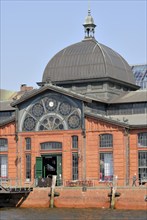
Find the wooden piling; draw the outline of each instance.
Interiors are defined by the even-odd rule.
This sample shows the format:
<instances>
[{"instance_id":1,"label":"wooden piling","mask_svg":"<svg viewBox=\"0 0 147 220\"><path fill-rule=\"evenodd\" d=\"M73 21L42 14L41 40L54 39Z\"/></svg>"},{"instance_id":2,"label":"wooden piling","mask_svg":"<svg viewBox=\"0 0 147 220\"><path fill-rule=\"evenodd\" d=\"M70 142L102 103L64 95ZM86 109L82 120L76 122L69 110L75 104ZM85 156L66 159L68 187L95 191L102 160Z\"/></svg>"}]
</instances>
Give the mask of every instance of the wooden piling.
<instances>
[{"instance_id":1,"label":"wooden piling","mask_svg":"<svg viewBox=\"0 0 147 220\"><path fill-rule=\"evenodd\" d=\"M115 191L114 187L112 187L111 192L112 193L111 198L111 206L110 204L112 210L113 209L115 208Z\"/></svg>"},{"instance_id":2,"label":"wooden piling","mask_svg":"<svg viewBox=\"0 0 147 220\"><path fill-rule=\"evenodd\" d=\"M113 184L111 188L111 198L110 205L111 209L114 209L115 207L115 195L117 187L117 176L114 176L113 179Z\"/></svg>"},{"instance_id":3,"label":"wooden piling","mask_svg":"<svg viewBox=\"0 0 147 220\"><path fill-rule=\"evenodd\" d=\"M56 177L58 176L54 175L52 177L51 193L50 202L50 208L53 208L54 206L54 196L56 181Z\"/></svg>"}]
</instances>

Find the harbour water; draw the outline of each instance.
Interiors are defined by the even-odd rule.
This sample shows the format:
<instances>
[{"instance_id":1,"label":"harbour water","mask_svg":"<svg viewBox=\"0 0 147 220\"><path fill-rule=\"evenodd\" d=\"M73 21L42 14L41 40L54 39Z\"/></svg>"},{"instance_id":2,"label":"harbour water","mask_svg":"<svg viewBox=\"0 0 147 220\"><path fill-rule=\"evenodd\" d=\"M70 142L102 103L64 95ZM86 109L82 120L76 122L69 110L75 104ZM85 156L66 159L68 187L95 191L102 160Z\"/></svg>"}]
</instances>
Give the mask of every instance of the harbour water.
<instances>
[{"instance_id":1,"label":"harbour water","mask_svg":"<svg viewBox=\"0 0 147 220\"><path fill-rule=\"evenodd\" d=\"M120 210L100 209L77 209L57 208L52 208L54 209L46 208L34 208L36 209L30 208L1 208L0 211L0 220L51 220L147 220L147 211L135 210Z\"/></svg>"}]
</instances>

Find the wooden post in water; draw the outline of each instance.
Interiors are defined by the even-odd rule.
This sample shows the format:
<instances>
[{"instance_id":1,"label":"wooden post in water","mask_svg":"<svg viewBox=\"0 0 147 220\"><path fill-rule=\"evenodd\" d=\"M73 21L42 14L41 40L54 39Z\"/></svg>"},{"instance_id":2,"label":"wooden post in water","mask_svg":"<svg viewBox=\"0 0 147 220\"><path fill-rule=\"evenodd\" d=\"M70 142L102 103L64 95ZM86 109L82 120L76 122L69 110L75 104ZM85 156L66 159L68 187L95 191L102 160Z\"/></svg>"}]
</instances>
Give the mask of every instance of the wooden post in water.
<instances>
[{"instance_id":1,"label":"wooden post in water","mask_svg":"<svg viewBox=\"0 0 147 220\"><path fill-rule=\"evenodd\" d=\"M113 179L113 184L111 190L111 204L110 205L113 210L115 207L115 195L117 187L117 176L114 176Z\"/></svg>"},{"instance_id":2,"label":"wooden post in water","mask_svg":"<svg viewBox=\"0 0 147 220\"><path fill-rule=\"evenodd\" d=\"M54 175L52 177L51 193L50 200L50 208L53 208L54 206L54 196L56 181L56 177L58 176Z\"/></svg>"}]
</instances>

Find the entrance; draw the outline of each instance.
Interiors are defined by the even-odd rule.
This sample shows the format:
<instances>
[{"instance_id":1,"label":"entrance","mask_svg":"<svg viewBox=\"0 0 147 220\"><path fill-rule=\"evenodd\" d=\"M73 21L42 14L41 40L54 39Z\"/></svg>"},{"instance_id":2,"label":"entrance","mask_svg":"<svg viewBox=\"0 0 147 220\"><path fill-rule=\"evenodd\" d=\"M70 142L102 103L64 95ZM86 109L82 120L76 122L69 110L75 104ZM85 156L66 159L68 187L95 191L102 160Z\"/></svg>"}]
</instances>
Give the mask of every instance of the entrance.
<instances>
[{"instance_id":1,"label":"entrance","mask_svg":"<svg viewBox=\"0 0 147 220\"><path fill-rule=\"evenodd\" d=\"M55 185L62 185L62 155L55 155L51 154L49 155L42 155L41 157L37 157L36 160L36 177L37 179L44 178L52 178L53 175L56 175L57 177L57 184Z\"/></svg>"},{"instance_id":2,"label":"entrance","mask_svg":"<svg viewBox=\"0 0 147 220\"><path fill-rule=\"evenodd\" d=\"M44 175L42 176L47 177L53 178L52 177L52 175L57 175L57 157L55 156L51 156L47 157L43 157L43 161Z\"/></svg>"}]
</instances>

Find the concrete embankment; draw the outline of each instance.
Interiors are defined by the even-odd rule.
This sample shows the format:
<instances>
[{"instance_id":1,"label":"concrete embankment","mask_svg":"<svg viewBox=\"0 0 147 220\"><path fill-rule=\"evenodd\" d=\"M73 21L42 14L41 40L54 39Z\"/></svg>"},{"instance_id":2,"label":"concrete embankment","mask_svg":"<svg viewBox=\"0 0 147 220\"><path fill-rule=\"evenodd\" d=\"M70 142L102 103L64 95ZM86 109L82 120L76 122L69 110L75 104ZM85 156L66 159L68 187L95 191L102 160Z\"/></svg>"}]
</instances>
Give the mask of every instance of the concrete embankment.
<instances>
[{"instance_id":1,"label":"concrete embankment","mask_svg":"<svg viewBox=\"0 0 147 220\"><path fill-rule=\"evenodd\" d=\"M59 207L78 208L110 208L110 199L107 194L111 192L109 188L89 188L85 191L82 190L82 187L75 187L59 188L57 187L55 191L60 193L60 196L54 198L54 203L55 207ZM121 193L120 197L115 198L115 208L118 209L146 210L147 208L147 201L146 203L145 198L147 195L147 188L145 187L124 188L123 186L123 188L119 188L118 187L117 192ZM49 203L50 198L48 195L50 191L50 188L34 188L34 189L29 195L26 199L21 205L21 207L49 207L50 201Z\"/></svg>"}]
</instances>

